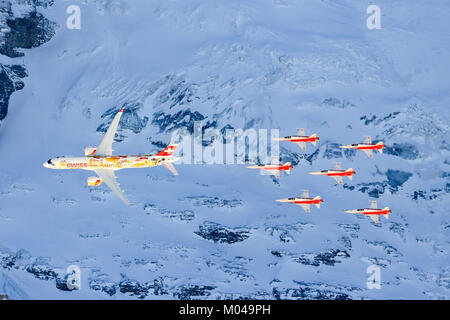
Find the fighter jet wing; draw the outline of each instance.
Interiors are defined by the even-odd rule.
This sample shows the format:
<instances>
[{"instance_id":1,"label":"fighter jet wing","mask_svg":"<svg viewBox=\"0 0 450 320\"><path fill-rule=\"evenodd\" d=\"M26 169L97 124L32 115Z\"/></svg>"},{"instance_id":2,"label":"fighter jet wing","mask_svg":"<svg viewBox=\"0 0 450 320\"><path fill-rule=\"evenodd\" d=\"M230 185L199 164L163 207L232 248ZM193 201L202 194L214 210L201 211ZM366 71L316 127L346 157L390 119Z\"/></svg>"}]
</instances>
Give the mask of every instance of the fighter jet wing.
<instances>
[{"instance_id":1,"label":"fighter jet wing","mask_svg":"<svg viewBox=\"0 0 450 320\"><path fill-rule=\"evenodd\" d=\"M364 151L369 158L372 158L373 156L373 151L370 149L364 149L361 151Z\"/></svg>"},{"instance_id":2,"label":"fighter jet wing","mask_svg":"<svg viewBox=\"0 0 450 320\"><path fill-rule=\"evenodd\" d=\"M114 138L118 127L119 122L123 112L123 107L116 115L110 125L103 139L97 148L95 155L112 155L112 143L114 142Z\"/></svg>"},{"instance_id":3,"label":"fighter jet wing","mask_svg":"<svg viewBox=\"0 0 450 320\"><path fill-rule=\"evenodd\" d=\"M301 149L306 150L306 143L304 142L295 142L296 144L300 146L300 148L303 148Z\"/></svg>"},{"instance_id":4,"label":"fighter jet wing","mask_svg":"<svg viewBox=\"0 0 450 320\"><path fill-rule=\"evenodd\" d=\"M273 175L278 179L280 178L280 171L278 170L266 170Z\"/></svg>"},{"instance_id":5,"label":"fighter jet wing","mask_svg":"<svg viewBox=\"0 0 450 320\"><path fill-rule=\"evenodd\" d=\"M372 144L372 141L370 136L367 136L364 141L365 144Z\"/></svg>"},{"instance_id":6,"label":"fighter jet wing","mask_svg":"<svg viewBox=\"0 0 450 320\"><path fill-rule=\"evenodd\" d=\"M178 173L176 169L171 162L166 161L164 162L163 163L163 164L173 175L178 176Z\"/></svg>"},{"instance_id":7,"label":"fighter jet wing","mask_svg":"<svg viewBox=\"0 0 450 320\"><path fill-rule=\"evenodd\" d=\"M377 209L377 201L371 201L370 209Z\"/></svg>"},{"instance_id":8,"label":"fighter jet wing","mask_svg":"<svg viewBox=\"0 0 450 320\"><path fill-rule=\"evenodd\" d=\"M271 162L271 164L279 164L279 156L277 155L278 156L273 156Z\"/></svg>"},{"instance_id":9,"label":"fighter jet wing","mask_svg":"<svg viewBox=\"0 0 450 320\"><path fill-rule=\"evenodd\" d=\"M334 169L337 170L342 170L341 167L341 163L339 162L337 162Z\"/></svg>"},{"instance_id":10,"label":"fighter jet wing","mask_svg":"<svg viewBox=\"0 0 450 320\"><path fill-rule=\"evenodd\" d=\"M342 176L333 176L333 177L337 182L339 184L343 184L343 180Z\"/></svg>"},{"instance_id":11,"label":"fighter jet wing","mask_svg":"<svg viewBox=\"0 0 450 320\"><path fill-rule=\"evenodd\" d=\"M309 198L309 191L308 190L304 190L301 197L304 198Z\"/></svg>"},{"instance_id":12,"label":"fighter jet wing","mask_svg":"<svg viewBox=\"0 0 450 320\"><path fill-rule=\"evenodd\" d=\"M310 205L306 204L300 204L298 205L302 206L303 209L308 213L310 213Z\"/></svg>"},{"instance_id":13,"label":"fighter jet wing","mask_svg":"<svg viewBox=\"0 0 450 320\"><path fill-rule=\"evenodd\" d=\"M130 205L131 204L125 196L119 186L119 184L116 180L116 178L113 170L105 169L98 169L93 171L101 178L103 179L103 181L126 205Z\"/></svg>"},{"instance_id":14,"label":"fighter jet wing","mask_svg":"<svg viewBox=\"0 0 450 320\"><path fill-rule=\"evenodd\" d=\"M380 222L379 221L378 215L372 214L368 214L369 217L376 223Z\"/></svg>"},{"instance_id":15,"label":"fighter jet wing","mask_svg":"<svg viewBox=\"0 0 450 320\"><path fill-rule=\"evenodd\" d=\"M301 136L305 136L305 133L304 128L300 128L298 132L298 135Z\"/></svg>"}]
</instances>

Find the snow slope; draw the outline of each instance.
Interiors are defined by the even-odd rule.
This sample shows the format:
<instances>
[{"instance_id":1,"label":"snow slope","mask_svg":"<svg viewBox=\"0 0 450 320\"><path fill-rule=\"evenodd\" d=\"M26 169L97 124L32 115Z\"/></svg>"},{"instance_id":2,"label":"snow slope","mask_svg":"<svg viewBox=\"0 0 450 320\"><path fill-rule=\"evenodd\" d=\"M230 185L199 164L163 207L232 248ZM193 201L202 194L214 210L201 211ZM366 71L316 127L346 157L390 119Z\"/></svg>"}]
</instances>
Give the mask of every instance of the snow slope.
<instances>
[{"instance_id":1,"label":"snow slope","mask_svg":"<svg viewBox=\"0 0 450 320\"><path fill-rule=\"evenodd\" d=\"M29 75L21 80L25 88L10 95L8 113L0 128L0 291L15 299L218 299L233 298L300 299L446 299L450 298L449 229L450 156L448 58L450 35L447 19L450 5L444 1L378 1L382 14L382 29L369 31L366 26L368 1L263 0L259 1L114 1L80 1L82 20L80 31L65 28L66 10L72 1L58 1L35 9L57 25L48 41L24 50L23 57L0 57L3 65L23 65ZM243 128L280 129L280 135L294 134L300 126L309 134L316 133L321 137L317 149L308 144L306 153L289 143L280 144L281 160L295 163L291 176L283 175L278 183L241 165L181 164L177 178L161 167L117 172L122 187L134 205L127 207L104 185L94 189L86 185L87 172L50 171L42 167L44 160L59 155L81 155L84 147L98 144L112 117L124 104L126 108L114 147L121 154L155 152L170 141L175 128L192 128L194 120L200 120L210 129ZM339 145L360 142L367 134L386 143L385 153L369 160L363 152L343 152ZM322 207L307 214L299 207L278 203L273 200L298 195L305 189L325 199ZM380 207L389 206L393 212L388 221L383 218L378 226L365 217L346 214L344 210L366 207L370 200L377 200ZM353 167L358 174L340 187L330 178L307 175L309 171L332 168L337 160L346 168ZM81 290L66 290L65 269L72 264L81 267ZM367 289L367 267L373 263L381 268L381 290ZM35 6L17 1L11 10L21 17Z\"/></svg>"}]
</instances>

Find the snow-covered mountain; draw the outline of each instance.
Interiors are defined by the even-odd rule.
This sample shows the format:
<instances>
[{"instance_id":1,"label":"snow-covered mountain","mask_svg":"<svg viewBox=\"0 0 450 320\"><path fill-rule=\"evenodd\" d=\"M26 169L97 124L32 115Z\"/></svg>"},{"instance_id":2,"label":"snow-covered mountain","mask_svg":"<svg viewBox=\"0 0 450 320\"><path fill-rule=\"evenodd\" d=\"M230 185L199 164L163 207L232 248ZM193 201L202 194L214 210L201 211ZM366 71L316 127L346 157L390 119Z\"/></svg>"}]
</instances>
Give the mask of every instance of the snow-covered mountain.
<instances>
[{"instance_id":1,"label":"snow-covered mountain","mask_svg":"<svg viewBox=\"0 0 450 320\"><path fill-rule=\"evenodd\" d=\"M449 63L450 38L449 23L450 5L445 1L377 1L381 11L381 30L369 30L366 25L368 2L344 0L176 1L112 0L78 1L13 0L0 2L0 292L14 299L231 299L242 298L279 299L442 299L450 298L449 221L450 190ZM129 154L155 152L167 145L178 128L192 134L195 121L202 121L204 134L213 129L278 129L281 135L295 134L300 127L321 137L316 149L309 144L306 153L294 144L280 143L280 159L295 164L291 175L282 175L279 181L246 168L241 164L179 164L177 178L161 167L117 172L117 177L133 205L126 208L106 186L91 188L86 185L87 171L51 171L41 166L46 159L59 155L81 155L84 147L98 144L116 112L124 106L124 112L114 146L116 153ZM277 203L275 199L300 195L304 188L324 199L322 207L307 214L299 206ZM344 210L366 207L372 199L392 209L391 217L376 224L366 217L348 214ZM361 142L367 134L388 146L370 160L363 152L339 149L339 145ZM309 171L333 168L336 161L357 173L341 187L333 179L308 175ZM67 8L75 3L81 8L81 30L66 28ZM67 267L74 265L81 269L81 288L75 291L67 287ZM377 265L381 271L381 289L367 289L369 265Z\"/></svg>"}]
</instances>

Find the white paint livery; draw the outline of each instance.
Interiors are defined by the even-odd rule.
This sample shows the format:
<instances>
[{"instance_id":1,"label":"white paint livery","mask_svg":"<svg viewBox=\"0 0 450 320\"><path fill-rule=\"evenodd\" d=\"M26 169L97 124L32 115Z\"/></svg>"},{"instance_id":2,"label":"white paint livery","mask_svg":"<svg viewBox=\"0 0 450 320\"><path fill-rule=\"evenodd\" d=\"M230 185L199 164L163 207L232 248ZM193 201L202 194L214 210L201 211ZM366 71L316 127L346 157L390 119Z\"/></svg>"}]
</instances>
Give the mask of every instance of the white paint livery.
<instances>
[{"instance_id":1,"label":"white paint livery","mask_svg":"<svg viewBox=\"0 0 450 320\"><path fill-rule=\"evenodd\" d=\"M77 169L93 171L99 176L95 177L89 177L86 183L90 186L97 186L104 182L127 206L131 204L125 196L120 188L113 171L130 168L142 168L163 165L174 175L179 175L172 163L178 161L178 157L173 156L178 144L170 143L168 147L155 155L149 155L113 156L112 144L124 109L122 108L115 116L104 137L98 147L88 147L84 149L85 157L58 157L50 159L42 165L51 169Z\"/></svg>"}]
</instances>

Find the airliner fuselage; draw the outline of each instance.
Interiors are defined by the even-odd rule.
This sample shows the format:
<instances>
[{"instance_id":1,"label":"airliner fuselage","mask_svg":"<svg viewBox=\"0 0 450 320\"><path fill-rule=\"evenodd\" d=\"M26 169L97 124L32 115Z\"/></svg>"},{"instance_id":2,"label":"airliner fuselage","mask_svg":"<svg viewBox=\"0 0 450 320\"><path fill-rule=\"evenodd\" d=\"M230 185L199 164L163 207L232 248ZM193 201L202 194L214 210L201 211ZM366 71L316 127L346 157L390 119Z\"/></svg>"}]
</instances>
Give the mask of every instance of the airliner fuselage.
<instances>
[{"instance_id":1,"label":"airliner fuselage","mask_svg":"<svg viewBox=\"0 0 450 320\"><path fill-rule=\"evenodd\" d=\"M50 159L43 164L46 168L55 169L74 169L91 170L104 169L119 170L129 168L146 168L163 164L163 162L168 161L173 162L178 160L179 158L170 156L170 157L146 155L129 155L125 156L117 155L112 156L98 156L76 157L58 157Z\"/></svg>"}]
</instances>

